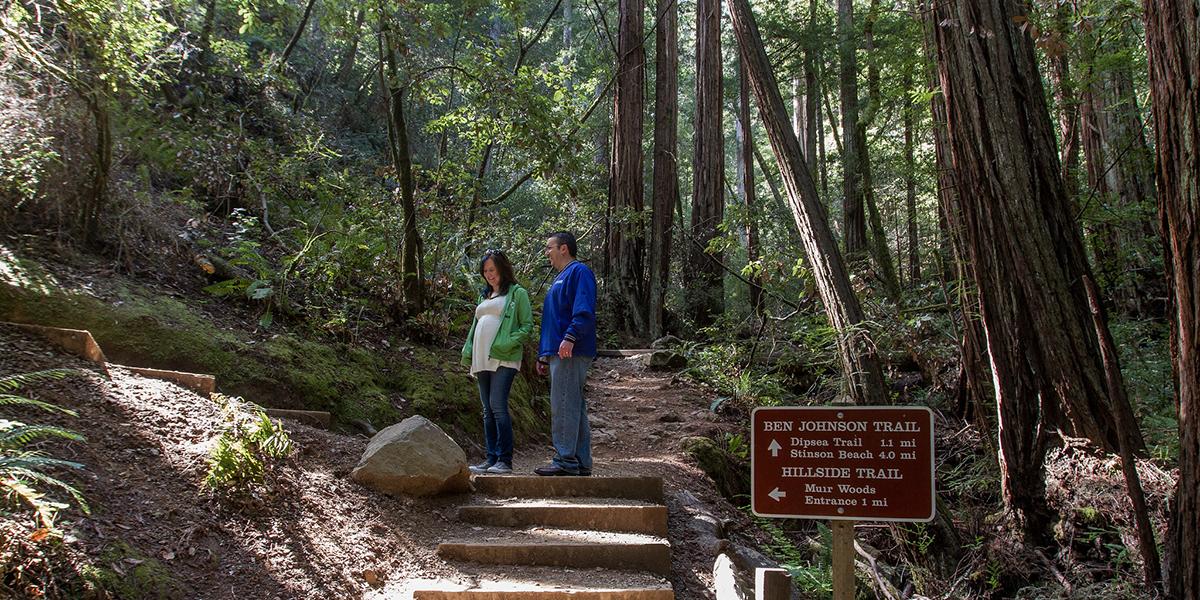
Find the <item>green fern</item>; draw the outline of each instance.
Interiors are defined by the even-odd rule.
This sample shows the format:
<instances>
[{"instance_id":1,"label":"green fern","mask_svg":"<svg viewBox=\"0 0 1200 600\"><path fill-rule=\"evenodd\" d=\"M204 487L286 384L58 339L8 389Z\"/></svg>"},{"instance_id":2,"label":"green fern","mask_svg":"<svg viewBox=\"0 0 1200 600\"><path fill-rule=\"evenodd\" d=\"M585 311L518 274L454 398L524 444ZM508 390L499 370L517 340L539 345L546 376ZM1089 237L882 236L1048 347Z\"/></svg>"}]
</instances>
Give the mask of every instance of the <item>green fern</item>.
<instances>
[{"instance_id":1,"label":"green fern","mask_svg":"<svg viewBox=\"0 0 1200 600\"><path fill-rule=\"evenodd\" d=\"M36 521L42 527L52 529L56 513L70 505L53 500L44 490L52 487L69 495L85 514L90 511L82 494L75 487L48 473L56 469L82 469L82 464L52 457L39 450L26 449L30 445L43 439L63 439L73 441L84 441L84 437L76 432L53 425L31 424L0 418L0 496L10 505L25 506L32 510ZM78 416L74 411L46 402L9 393L38 382L62 379L80 372L69 369L54 369L0 377L0 390L7 392L0 394L0 408L13 407L35 408L48 412Z\"/></svg>"},{"instance_id":2,"label":"green fern","mask_svg":"<svg viewBox=\"0 0 1200 600\"><path fill-rule=\"evenodd\" d=\"M287 456L293 447L292 442L280 422L271 420L257 405L238 398L214 394L213 399L222 405L226 426L209 456L209 470L204 483L212 489L235 488L249 484L262 482L268 465L272 459L279 459Z\"/></svg>"}]
</instances>

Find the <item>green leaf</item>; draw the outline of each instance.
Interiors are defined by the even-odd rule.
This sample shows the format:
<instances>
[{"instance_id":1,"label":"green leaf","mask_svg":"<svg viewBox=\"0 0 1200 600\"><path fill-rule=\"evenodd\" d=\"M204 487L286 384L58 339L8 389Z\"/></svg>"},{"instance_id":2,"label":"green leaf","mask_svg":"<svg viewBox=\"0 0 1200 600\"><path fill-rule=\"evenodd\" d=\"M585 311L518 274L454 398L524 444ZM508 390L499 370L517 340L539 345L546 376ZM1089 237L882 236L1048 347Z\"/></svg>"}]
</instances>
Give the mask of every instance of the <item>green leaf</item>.
<instances>
[{"instance_id":1,"label":"green leaf","mask_svg":"<svg viewBox=\"0 0 1200 600\"><path fill-rule=\"evenodd\" d=\"M270 282L266 280L256 280L247 285L245 292L247 297L252 300L263 300L273 295L273 288Z\"/></svg>"}]
</instances>

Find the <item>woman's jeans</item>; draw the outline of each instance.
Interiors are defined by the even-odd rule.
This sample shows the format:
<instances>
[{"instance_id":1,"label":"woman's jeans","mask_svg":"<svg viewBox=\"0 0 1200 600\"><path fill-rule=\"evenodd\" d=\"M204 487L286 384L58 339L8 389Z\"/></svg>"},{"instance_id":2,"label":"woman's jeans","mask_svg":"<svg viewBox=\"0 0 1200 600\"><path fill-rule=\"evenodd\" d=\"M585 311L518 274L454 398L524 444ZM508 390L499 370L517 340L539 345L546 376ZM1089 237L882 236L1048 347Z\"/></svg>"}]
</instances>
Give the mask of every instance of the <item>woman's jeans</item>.
<instances>
[{"instance_id":1,"label":"woman's jeans","mask_svg":"<svg viewBox=\"0 0 1200 600\"><path fill-rule=\"evenodd\" d=\"M481 398L487 463L501 462L512 466L513 440L512 420L509 412L508 403L511 386L517 373L516 369L501 366L495 372L481 371L476 373Z\"/></svg>"}]
</instances>

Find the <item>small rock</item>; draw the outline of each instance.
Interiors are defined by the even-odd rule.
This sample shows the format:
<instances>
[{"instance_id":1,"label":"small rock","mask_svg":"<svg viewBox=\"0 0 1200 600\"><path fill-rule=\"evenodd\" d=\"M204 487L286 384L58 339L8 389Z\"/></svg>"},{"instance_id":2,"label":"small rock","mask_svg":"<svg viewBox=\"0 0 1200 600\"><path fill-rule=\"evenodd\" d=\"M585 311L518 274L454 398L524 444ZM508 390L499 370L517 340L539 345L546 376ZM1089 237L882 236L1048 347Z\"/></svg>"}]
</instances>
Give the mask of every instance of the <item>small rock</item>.
<instances>
[{"instance_id":1,"label":"small rock","mask_svg":"<svg viewBox=\"0 0 1200 600\"><path fill-rule=\"evenodd\" d=\"M596 429L602 429L608 427L608 422L604 419L598 416L589 416L589 421L591 428Z\"/></svg>"},{"instance_id":2,"label":"small rock","mask_svg":"<svg viewBox=\"0 0 1200 600\"><path fill-rule=\"evenodd\" d=\"M383 582L381 577L377 571L371 569L363 570L362 577L371 587L379 587Z\"/></svg>"},{"instance_id":3,"label":"small rock","mask_svg":"<svg viewBox=\"0 0 1200 600\"><path fill-rule=\"evenodd\" d=\"M658 409L656 406L648 404L638 405L634 410L638 413L642 413L642 414L654 412Z\"/></svg>"},{"instance_id":4,"label":"small rock","mask_svg":"<svg viewBox=\"0 0 1200 600\"><path fill-rule=\"evenodd\" d=\"M678 415L673 413L667 413L659 416L658 421L664 423L679 423L684 420Z\"/></svg>"}]
</instances>

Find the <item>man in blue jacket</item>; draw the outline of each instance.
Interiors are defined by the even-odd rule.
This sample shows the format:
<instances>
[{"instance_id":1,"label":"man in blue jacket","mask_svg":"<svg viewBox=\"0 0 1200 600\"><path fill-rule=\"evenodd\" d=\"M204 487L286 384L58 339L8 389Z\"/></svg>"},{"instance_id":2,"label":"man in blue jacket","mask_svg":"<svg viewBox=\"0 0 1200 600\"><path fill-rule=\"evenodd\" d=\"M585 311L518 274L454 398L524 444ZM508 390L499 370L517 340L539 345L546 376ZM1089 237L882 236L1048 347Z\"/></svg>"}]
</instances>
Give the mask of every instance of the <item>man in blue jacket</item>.
<instances>
[{"instance_id":1,"label":"man in blue jacket","mask_svg":"<svg viewBox=\"0 0 1200 600\"><path fill-rule=\"evenodd\" d=\"M576 259L577 241L571 232L555 232L547 239L545 252L557 274L544 299L537 369L540 375L550 374L551 426L552 439L556 454L550 465L535 469L535 474L543 476L589 476L592 469L590 430L584 393L587 372L596 354L596 279L591 269Z\"/></svg>"}]
</instances>

